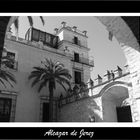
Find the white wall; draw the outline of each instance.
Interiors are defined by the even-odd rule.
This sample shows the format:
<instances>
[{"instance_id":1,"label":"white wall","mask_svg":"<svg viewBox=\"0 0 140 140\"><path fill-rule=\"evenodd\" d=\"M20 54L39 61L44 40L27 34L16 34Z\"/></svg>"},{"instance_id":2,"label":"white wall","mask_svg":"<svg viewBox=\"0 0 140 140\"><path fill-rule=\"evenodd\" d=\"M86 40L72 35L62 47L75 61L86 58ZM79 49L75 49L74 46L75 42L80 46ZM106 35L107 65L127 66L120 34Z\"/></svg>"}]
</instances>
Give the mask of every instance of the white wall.
<instances>
[{"instance_id":1,"label":"white wall","mask_svg":"<svg viewBox=\"0 0 140 140\"><path fill-rule=\"evenodd\" d=\"M87 44L87 37L83 36L72 31L66 30L68 29L64 29L57 35L59 36L59 40L64 42L62 43L64 44L61 44L59 48L63 51L65 48L66 46L69 51L65 53L67 53L71 55L71 57L74 57L74 53L78 53L81 58L81 61L83 61L83 59L82 58L89 59L89 50ZM75 61L75 67L82 70L84 74L83 78L85 83L86 82L89 80L90 76L90 67L86 65L82 65L81 63L76 63ZM85 46L83 47L79 46L72 43L73 41L74 36L77 36L81 43L81 45ZM73 66L73 63L70 64ZM88 61L87 59L86 61Z\"/></svg>"},{"instance_id":2,"label":"white wall","mask_svg":"<svg viewBox=\"0 0 140 140\"><path fill-rule=\"evenodd\" d=\"M67 122L71 121L76 122L88 122L89 120L89 116L94 116L96 120L96 122L117 122L116 106L121 106L121 105L124 100L129 97L129 89L128 91L127 87L123 87L122 85L115 86L109 89L104 91L103 95L99 95L99 94L105 86L106 86L110 83L105 83L107 84L100 85L93 88L91 97L87 98L83 98L78 101L75 101L71 103L64 105L61 108L60 116L59 120L63 122L63 121L67 121ZM128 82L130 77L130 75L126 75L126 76L120 78L115 81L121 81Z\"/></svg>"},{"instance_id":3,"label":"white wall","mask_svg":"<svg viewBox=\"0 0 140 140\"><path fill-rule=\"evenodd\" d=\"M18 69L17 71L13 70L9 70L15 75L17 82L17 83L13 89L18 92L17 98L16 111L15 121L18 122L23 122L21 121L28 122L33 122L40 121L40 95L49 95L48 88L44 88L40 93L37 92L38 86L32 88L31 85L31 81L28 80L28 77L32 70L33 70L32 67L41 65L41 60L44 60L44 58L50 58L55 61L59 61L64 64L67 69L69 69L70 73L72 73L72 69L71 66L70 61L67 57L46 51L46 50L41 49L21 43L9 40L6 40L5 42L5 46L7 49L8 50L16 51L17 53L18 59ZM54 94L55 97L60 96L61 92L65 93L63 92L65 91L61 87L57 85ZM7 88L7 89L11 90L12 89L9 85Z\"/></svg>"},{"instance_id":4,"label":"white wall","mask_svg":"<svg viewBox=\"0 0 140 140\"><path fill-rule=\"evenodd\" d=\"M68 29L63 29L63 31L62 31L58 34L60 41L65 40L70 41L68 42L73 42L74 35L76 38L77 36L79 41L80 40L81 47L82 46L87 47L88 46L87 41L87 37L80 35L79 34L72 31L66 30Z\"/></svg>"},{"instance_id":5,"label":"white wall","mask_svg":"<svg viewBox=\"0 0 140 140\"><path fill-rule=\"evenodd\" d=\"M117 122L117 116L116 109L116 105L113 100L103 100L102 106L103 110L103 121L106 122Z\"/></svg>"}]
</instances>

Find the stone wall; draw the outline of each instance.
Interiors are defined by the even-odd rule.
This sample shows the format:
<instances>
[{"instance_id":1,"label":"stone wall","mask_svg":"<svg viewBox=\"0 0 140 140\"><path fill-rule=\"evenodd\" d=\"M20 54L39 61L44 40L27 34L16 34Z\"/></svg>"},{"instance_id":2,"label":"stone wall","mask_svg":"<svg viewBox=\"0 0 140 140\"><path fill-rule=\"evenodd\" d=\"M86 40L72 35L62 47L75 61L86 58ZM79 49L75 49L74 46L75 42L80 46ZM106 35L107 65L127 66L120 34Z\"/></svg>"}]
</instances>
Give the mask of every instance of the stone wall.
<instances>
[{"instance_id":1,"label":"stone wall","mask_svg":"<svg viewBox=\"0 0 140 140\"><path fill-rule=\"evenodd\" d=\"M81 93L78 94L80 95L76 98L75 94L73 97L65 98L61 101L62 105L59 110L59 120L57 121L64 122L85 122L89 122L89 118L93 116L95 117L96 122L101 122L105 120L103 120L102 103L102 94L108 90L111 87L115 85L123 86L123 83L122 85L119 83L123 82L128 84L130 86L126 86L128 89L128 94L132 86L130 82L129 84L130 79L130 75L127 71L127 73L123 73L121 77L114 77L116 78L113 82L113 80L103 82L103 83L95 85L91 88L85 94Z\"/></svg>"},{"instance_id":2,"label":"stone wall","mask_svg":"<svg viewBox=\"0 0 140 140\"><path fill-rule=\"evenodd\" d=\"M111 31L116 38L120 44L128 63L130 72L131 74L131 80L133 88L133 91L130 91L134 93L130 94L133 96L133 103L132 107L134 119L134 121L140 121L140 112L138 108L140 105L140 86L139 82L140 76L140 48L138 42L136 38L127 24L121 17L117 16L111 17L110 15L109 17L103 16L105 17L100 16L102 17L97 17L107 28L108 31ZM134 22L133 24L135 24ZM138 28L137 30L139 30Z\"/></svg>"}]
</instances>

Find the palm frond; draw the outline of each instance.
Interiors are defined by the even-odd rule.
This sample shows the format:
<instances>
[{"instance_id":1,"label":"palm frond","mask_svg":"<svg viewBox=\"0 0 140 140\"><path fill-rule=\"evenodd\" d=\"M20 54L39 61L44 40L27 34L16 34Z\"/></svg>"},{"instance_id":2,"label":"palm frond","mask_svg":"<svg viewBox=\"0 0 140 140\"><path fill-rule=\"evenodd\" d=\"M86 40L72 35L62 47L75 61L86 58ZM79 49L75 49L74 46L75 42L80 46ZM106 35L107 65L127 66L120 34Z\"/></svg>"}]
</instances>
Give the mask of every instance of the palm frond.
<instances>
[{"instance_id":1,"label":"palm frond","mask_svg":"<svg viewBox=\"0 0 140 140\"><path fill-rule=\"evenodd\" d=\"M1 64L7 66L5 67L9 67L9 66L14 64L15 61L11 58L7 56L3 56L1 59Z\"/></svg>"},{"instance_id":2,"label":"palm frond","mask_svg":"<svg viewBox=\"0 0 140 140\"><path fill-rule=\"evenodd\" d=\"M6 86L2 79L0 79L0 83L6 88Z\"/></svg>"},{"instance_id":3,"label":"palm frond","mask_svg":"<svg viewBox=\"0 0 140 140\"><path fill-rule=\"evenodd\" d=\"M40 92L41 91L43 87L45 87L48 81L49 80L45 80L41 82L39 88L38 87L38 92Z\"/></svg>"},{"instance_id":4,"label":"palm frond","mask_svg":"<svg viewBox=\"0 0 140 140\"><path fill-rule=\"evenodd\" d=\"M7 71L2 71L3 76L5 76L8 80L13 82L16 83L16 81L15 76L11 73Z\"/></svg>"},{"instance_id":5,"label":"palm frond","mask_svg":"<svg viewBox=\"0 0 140 140\"><path fill-rule=\"evenodd\" d=\"M64 64L57 62L55 64L55 68L56 70L60 70L64 69Z\"/></svg>"},{"instance_id":6,"label":"palm frond","mask_svg":"<svg viewBox=\"0 0 140 140\"><path fill-rule=\"evenodd\" d=\"M57 76L56 75L56 79L62 82L62 83L66 83L69 87L71 87L71 83L70 83L69 79L63 77Z\"/></svg>"},{"instance_id":7,"label":"palm frond","mask_svg":"<svg viewBox=\"0 0 140 140\"><path fill-rule=\"evenodd\" d=\"M5 71L1 69L0 72L0 76L1 80L2 80L6 81L9 85L10 84L11 87L13 87L12 83L10 82L12 82L16 83L16 80L13 74L7 71Z\"/></svg>"},{"instance_id":8,"label":"palm frond","mask_svg":"<svg viewBox=\"0 0 140 140\"><path fill-rule=\"evenodd\" d=\"M40 18L44 27L45 24L45 21L43 17L41 15Z\"/></svg>"},{"instance_id":9,"label":"palm frond","mask_svg":"<svg viewBox=\"0 0 140 140\"><path fill-rule=\"evenodd\" d=\"M47 71L43 68L41 67L33 67L34 70L35 68L34 73L36 69L36 72L43 72Z\"/></svg>"},{"instance_id":10,"label":"palm frond","mask_svg":"<svg viewBox=\"0 0 140 140\"><path fill-rule=\"evenodd\" d=\"M34 86L40 82L39 78L40 79L39 77L36 77L33 81L31 86L33 87Z\"/></svg>"},{"instance_id":11,"label":"palm frond","mask_svg":"<svg viewBox=\"0 0 140 140\"><path fill-rule=\"evenodd\" d=\"M50 60L46 58L44 62L46 62L43 64L47 64L44 66L49 67L51 64L51 58Z\"/></svg>"},{"instance_id":12,"label":"palm frond","mask_svg":"<svg viewBox=\"0 0 140 140\"><path fill-rule=\"evenodd\" d=\"M67 90L62 82L63 81L56 80L57 82L58 83L63 87L66 92Z\"/></svg>"},{"instance_id":13,"label":"palm frond","mask_svg":"<svg viewBox=\"0 0 140 140\"><path fill-rule=\"evenodd\" d=\"M70 88L71 86L70 82L71 76L72 75L70 75L68 70L64 68L64 65L62 63L58 62L54 62L50 59L45 58L45 60L43 61L41 61L42 67L38 66L39 67L33 67L34 70L33 70L28 78L29 80L32 79L33 79L32 84L32 86L36 85L38 82L39 86L38 91L39 92L41 91L43 87L47 86L47 82L48 83L49 91L54 90L56 86L56 82L64 88L65 91L66 89L65 84L69 86Z\"/></svg>"},{"instance_id":14,"label":"palm frond","mask_svg":"<svg viewBox=\"0 0 140 140\"><path fill-rule=\"evenodd\" d=\"M9 84L10 84L11 87L13 87L13 86L11 82L17 83L16 82L16 80L14 74L13 74L8 71L1 68L0 71L0 81L5 87L4 81L3 83L3 79L5 81ZM3 56L1 60L1 64L6 66L7 67L8 67L15 62L14 61L13 59L12 59L7 56Z\"/></svg>"},{"instance_id":15,"label":"palm frond","mask_svg":"<svg viewBox=\"0 0 140 140\"><path fill-rule=\"evenodd\" d=\"M27 16L30 26L33 26L33 20L31 16Z\"/></svg>"},{"instance_id":16,"label":"palm frond","mask_svg":"<svg viewBox=\"0 0 140 140\"><path fill-rule=\"evenodd\" d=\"M62 70L59 69L57 70L56 71L56 75L60 75L61 76L66 77L70 80L72 77L67 69L60 69Z\"/></svg>"},{"instance_id":17,"label":"palm frond","mask_svg":"<svg viewBox=\"0 0 140 140\"><path fill-rule=\"evenodd\" d=\"M40 80L44 80L42 79L46 80L51 78L51 77L50 73L44 73L40 76Z\"/></svg>"}]
</instances>

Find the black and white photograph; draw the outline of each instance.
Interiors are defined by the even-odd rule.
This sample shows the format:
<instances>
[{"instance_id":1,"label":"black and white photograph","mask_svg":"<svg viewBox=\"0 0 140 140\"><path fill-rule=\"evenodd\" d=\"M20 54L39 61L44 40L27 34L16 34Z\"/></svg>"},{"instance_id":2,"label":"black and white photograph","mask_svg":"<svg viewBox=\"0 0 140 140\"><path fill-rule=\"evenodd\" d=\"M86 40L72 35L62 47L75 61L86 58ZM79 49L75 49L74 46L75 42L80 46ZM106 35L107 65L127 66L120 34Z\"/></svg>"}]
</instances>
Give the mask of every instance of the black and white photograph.
<instances>
[{"instance_id":1,"label":"black and white photograph","mask_svg":"<svg viewBox=\"0 0 140 140\"><path fill-rule=\"evenodd\" d=\"M42 15L28 14L13 16L0 16L0 64L0 122L87 122L91 123L106 122L140 122L140 60L139 33L140 17L134 14L120 15L113 16L113 14L110 16L102 14L95 16L97 15L83 13L79 14L61 14L55 13L51 14L47 13Z\"/></svg>"}]
</instances>

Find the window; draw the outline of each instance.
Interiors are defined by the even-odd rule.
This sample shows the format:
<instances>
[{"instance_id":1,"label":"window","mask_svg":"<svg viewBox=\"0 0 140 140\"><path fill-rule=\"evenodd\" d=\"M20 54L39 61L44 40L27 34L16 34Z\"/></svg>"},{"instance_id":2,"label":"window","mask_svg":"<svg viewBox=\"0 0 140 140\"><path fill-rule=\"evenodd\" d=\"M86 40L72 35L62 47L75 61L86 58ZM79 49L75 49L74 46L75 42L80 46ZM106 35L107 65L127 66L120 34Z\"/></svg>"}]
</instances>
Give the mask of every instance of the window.
<instances>
[{"instance_id":1,"label":"window","mask_svg":"<svg viewBox=\"0 0 140 140\"><path fill-rule=\"evenodd\" d=\"M132 122L131 108L130 106L124 106L120 107L116 107L117 112L117 116L118 122Z\"/></svg>"},{"instance_id":2,"label":"window","mask_svg":"<svg viewBox=\"0 0 140 140\"><path fill-rule=\"evenodd\" d=\"M74 37L74 43L78 45L78 37Z\"/></svg>"},{"instance_id":3,"label":"window","mask_svg":"<svg viewBox=\"0 0 140 140\"><path fill-rule=\"evenodd\" d=\"M13 52L7 52L7 57L11 59L12 61L6 65L8 66L8 67L12 69L15 69L15 53Z\"/></svg>"},{"instance_id":4,"label":"window","mask_svg":"<svg viewBox=\"0 0 140 140\"><path fill-rule=\"evenodd\" d=\"M43 106L43 112L42 116L43 114L42 118L42 122L49 122L49 112L50 114L49 109L49 103L45 103L44 101Z\"/></svg>"},{"instance_id":5,"label":"window","mask_svg":"<svg viewBox=\"0 0 140 140\"><path fill-rule=\"evenodd\" d=\"M81 72L77 71L74 72L75 76L75 84L80 84L81 82Z\"/></svg>"},{"instance_id":6,"label":"window","mask_svg":"<svg viewBox=\"0 0 140 140\"><path fill-rule=\"evenodd\" d=\"M41 32L40 30L39 39L40 41L44 42L45 40L45 32Z\"/></svg>"},{"instance_id":7,"label":"window","mask_svg":"<svg viewBox=\"0 0 140 140\"><path fill-rule=\"evenodd\" d=\"M79 54L78 53L74 53L74 61L79 62Z\"/></svg>"},{"instance_id":8,"label":"window","mask_svg":"<svg viewBox=\"0 0 140 140\"><path fill-rule=\"evenodd\" d=\"M32 32L31 41L39 41L39 30L32 28Z\"/></svg>"},{"instance_id":9,"label":"window","mask_svg":"<svg viewBox=\"0 0 140 140\"><path fill-rule=\"evenodd\" d=\"M0 122L14 122L15 120L16 103L17 101L17 92L3 91L1 89L0 94Z\"/></svg>"},{"instance_id":10,"label":"window","mask_svg":"<svg viewBox=\"0 0 140 140\"><path fill-rule=\"evenodd\" d=\"M11 109L12 99L8 98L0 98L0 122L9 122L10 120Z\"/></svg>"}]
</instances>

